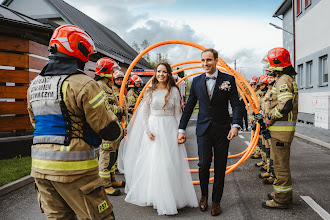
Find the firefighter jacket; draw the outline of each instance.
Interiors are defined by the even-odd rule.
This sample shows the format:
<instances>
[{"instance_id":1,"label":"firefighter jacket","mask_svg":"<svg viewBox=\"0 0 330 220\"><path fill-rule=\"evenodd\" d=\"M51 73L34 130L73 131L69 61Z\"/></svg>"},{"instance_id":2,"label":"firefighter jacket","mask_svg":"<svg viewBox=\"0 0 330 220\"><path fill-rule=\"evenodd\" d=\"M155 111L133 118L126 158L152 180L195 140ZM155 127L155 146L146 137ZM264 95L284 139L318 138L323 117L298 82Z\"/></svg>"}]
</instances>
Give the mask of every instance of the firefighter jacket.
<instances>
[{"instance_id":1,"label":"firefighter jacket","mask_svg":"<svg viewBox=\"0 0 330 220\"><path fill-rule=\"evenodd\" d=\"M270 110L269 105L269 99L271 95L273 97L277 94L272 94L273 88L273 86L272 85L268 85L268 89L264 97L263 105L262 106L263 112L263 116L265 119Z\"/></svg>"},{"instance_id":2,"label":"firefighter jacket","mask_svg":"<svg viewBox=\"0 0 330 220\"><path fill-rule=\"evenodd\" d=\"M272 137L284 142L291 142L294 136L295 129L298 112L298 88L296 83L293 77L285 74L283 74L277 79L269 96L267 103L268 110L267 111L267 118L273 122L268 128L271 133Z\"/></svg>"},{"instance_id":3,"label":"firefighter jacket","mask_svg":"<svg viewBox=\"0 0 330 220\"><path fill-rule=\"evenodd\" d=\"M123 95L123 101L124 113L124 117L121 119L120 120L125 123L126 128L128 124L128 109L127 100L125 95ZM112 88L113 93L116 98L118 101L119 104L120 89L117 86L113 85Z\"/></svg>"},{"instance_id":4,"label":"firefighter jacket","mask_svg":"<svg viewBox=\"0 0 330 220\"><path fill-rule=\"evenodd\" d=\"M47 179L53 181L69 183L83 176L98 174L98 159L92 147L100 143L101 138L111 141L118 141L122 139L123 135L123 129L119 124L116 117L107 107L105 103L106 99L104 93L93 79L83 74L76 74L72 75L38 76L32 81L27 94L28 111L31 122L35 128L33 144L31 148L32 164L31 176L42 179Z\"/></svg>"},{"instance_id":5,"label":"firefighter jacket","mask_svg":"<svg viewBox=\"0 0 330 220\"><path fill-rule=\"evenodd\" d=\"M260 107L260 110L264 110L262 108L264 99L266 92L267 91L262 91L260 89L257 96Z\"/></svg>"},{"instance_id":6,"label":"firefighter jacket","mask_svg":"<svg viewBox=\"0 0 330 220\"><path fill-rule=\"evenodd\" d=\"M125 112L124 113L124 108L119 106L119 100L115 94L113 90L112 84L114 83L107 78L105 77L100 80L97 81L98 84L103 91L105 91L105 94L107 98L109 105L109 107L112 111L114 113L118 116L122 116Z\"/></svg>"},{"instance_id":7,"label":"firefighter jacket","mask_svg":"<svg viewBox=\"0 0 330 220\"><path fill-rule=\"evenodd\" d=\"M254 120L254 114L252 113L254 113L253 109L251 105L249 105L249 118L252 123ZM260 96L258 95L260 90L259 89L255 89L254 92L255 92L257 97Z\"/></svg>"},{"instance_id":8,"label":"firefighter jacket","mask_svg":"<svg viewBox=\"0 0 330 220\"><path fill-rule=\"evenodd\" d=\"M134 90L136 89L132 88L128 91L127 96L127 103L129 108L134 108L136 103L139 96L139 93Z\"/></svg>"},{"instance_id":9,"label":"firefighter jacket","mask_svg":"<svg viewBox=\"0 0 330 220\"><path fill-rule=\"evenodd\" d=\"M269 90L269 86L267 86L267 91L261 91L260 96L261 94L260 99L260 103L259 103L260 105L260 109L263 111L261 112L264 116L265 105L265 102L267 93Z\"/></svg>"}]
</instances>

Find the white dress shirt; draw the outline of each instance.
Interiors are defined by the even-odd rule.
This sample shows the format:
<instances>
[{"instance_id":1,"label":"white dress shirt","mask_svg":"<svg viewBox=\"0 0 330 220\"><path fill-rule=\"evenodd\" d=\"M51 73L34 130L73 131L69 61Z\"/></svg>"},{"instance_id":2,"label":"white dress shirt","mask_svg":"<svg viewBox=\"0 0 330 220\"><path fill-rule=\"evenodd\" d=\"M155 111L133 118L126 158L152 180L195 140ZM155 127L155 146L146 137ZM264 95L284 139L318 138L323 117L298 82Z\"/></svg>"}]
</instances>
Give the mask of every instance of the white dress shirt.
<instances>
[{"instance_id":1,"label":"white dress shirt","mask_svg":"<svg viewBox=\"0 0 330 220\"><path fill-rule=\"evenodd\" d=\"M212 75L207 73L206 72L206 77L215 77L215 79L208 79L206 82L207 90L209 95L212 96L214 88L216 81L217 76L218 78L218 70L216 70Z\"/></svg>"}]
</instances>

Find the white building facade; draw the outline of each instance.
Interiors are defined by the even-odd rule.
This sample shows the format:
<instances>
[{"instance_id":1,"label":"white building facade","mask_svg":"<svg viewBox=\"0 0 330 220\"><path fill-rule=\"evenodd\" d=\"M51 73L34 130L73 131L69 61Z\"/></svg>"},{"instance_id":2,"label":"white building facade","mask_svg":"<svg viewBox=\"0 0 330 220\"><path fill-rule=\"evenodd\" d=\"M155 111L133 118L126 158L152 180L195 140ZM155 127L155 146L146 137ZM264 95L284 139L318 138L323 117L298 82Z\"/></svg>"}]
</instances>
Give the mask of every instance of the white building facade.
<instances>
[{"instance_id":1,"label":"white building facade","mask_svg":"<svg viewBox=\"0 0 330 220\"><path fill-rule=\"evenodd\" d=\"M330 97L329 76L330 36L330 0L285 0L274 14L275 18L280 16L283 20L283 29L287 30L293 34L283 32L283 47L289 50L294 64L295 62L295 68L298 73L296 80L299 88L299 110L298 121L311 124L321 128L330 129Z\"/></svg>"}]
</instances>

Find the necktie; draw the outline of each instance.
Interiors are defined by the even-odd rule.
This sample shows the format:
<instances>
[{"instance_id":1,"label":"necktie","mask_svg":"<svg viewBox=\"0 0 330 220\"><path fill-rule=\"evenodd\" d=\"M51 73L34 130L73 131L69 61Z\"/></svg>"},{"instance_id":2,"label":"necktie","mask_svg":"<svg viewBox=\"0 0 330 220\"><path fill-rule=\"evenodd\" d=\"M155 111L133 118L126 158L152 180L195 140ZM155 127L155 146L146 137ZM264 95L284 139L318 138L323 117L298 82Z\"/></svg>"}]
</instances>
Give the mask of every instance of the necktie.
<instances>
[{"instance_id":1,"label":"necktie","mask_svg":"<svg viewBox=\"0 0 330 220\"><path fill-rule=\"evenodd\" d=\"M206 81L210 80L211 79L216 80L216 77L206 77L206 79L205 77Z\"/></svg>"}]
</instances>

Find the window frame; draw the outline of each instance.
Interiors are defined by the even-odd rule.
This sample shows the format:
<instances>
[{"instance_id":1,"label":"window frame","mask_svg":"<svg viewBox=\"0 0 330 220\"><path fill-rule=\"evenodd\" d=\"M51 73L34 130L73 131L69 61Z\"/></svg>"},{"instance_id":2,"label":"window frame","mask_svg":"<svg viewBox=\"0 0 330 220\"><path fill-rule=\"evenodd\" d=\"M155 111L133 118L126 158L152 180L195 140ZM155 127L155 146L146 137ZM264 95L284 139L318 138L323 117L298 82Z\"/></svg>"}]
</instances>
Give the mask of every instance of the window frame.
<instances>
[{"instance_id":1,"label":"window frame","mask_svg":"<svg viewBox=\"0 0 330 220\"><path fill-rule=\"evenodd\" d=\"M298 89L304 89L303 85L304 85L303 81L304 77L304 67L303 63L298 65L297 66L298 73L297 77L297 81Z\"/></svg>"},{"instance_id":2,"label":"window frame","mask_svg":"<svg viewBox=\"0 0 330 220\"><path fill-rule=\"evenodd\" d=\"M309 60L311 61L306 62L306 72L305 76L306 80L305 84L306 88L313 88L312 83L313 66L313 60Z\"/></svg>"},{"instance_id":3,"label":"window frame","mask_svg":"<svg viewBox=\"0 0 330 220\"><path fill-rule=\"evenodd\" d=\"M320 57L319 58L319 63L320 61L319 68L320 68L319 71L319 75L320 79L319 82L319 86L324 87L322 86L327 86L329 82L329 75L328 58L328 54L325 55ZM328 75L328 77L327 82L324 81L324 75ZM323 74L325 73L324 68L325 66L327 71L327 74Z\"/></svg>"},{"instance_id":4,"label":"window frame","mask_svg":"<svg viewBox=\"0 0 330 220\"><path fill-rule=\"evenodd\" d=\"M313 0L305 0L305 9L309 7L311 5L312 1Z\"/></svg>"},{"instance_id":5,"label":"window frame","mask_svg":"<svg viewBox=\"0 0 330 220\"><path fill-rule=\"evenodd\" d=\"M298 17L301 13L302 15L302 0L297 0L295 1L296 3L296 17Z\"/></svg>"}]
</instances>

